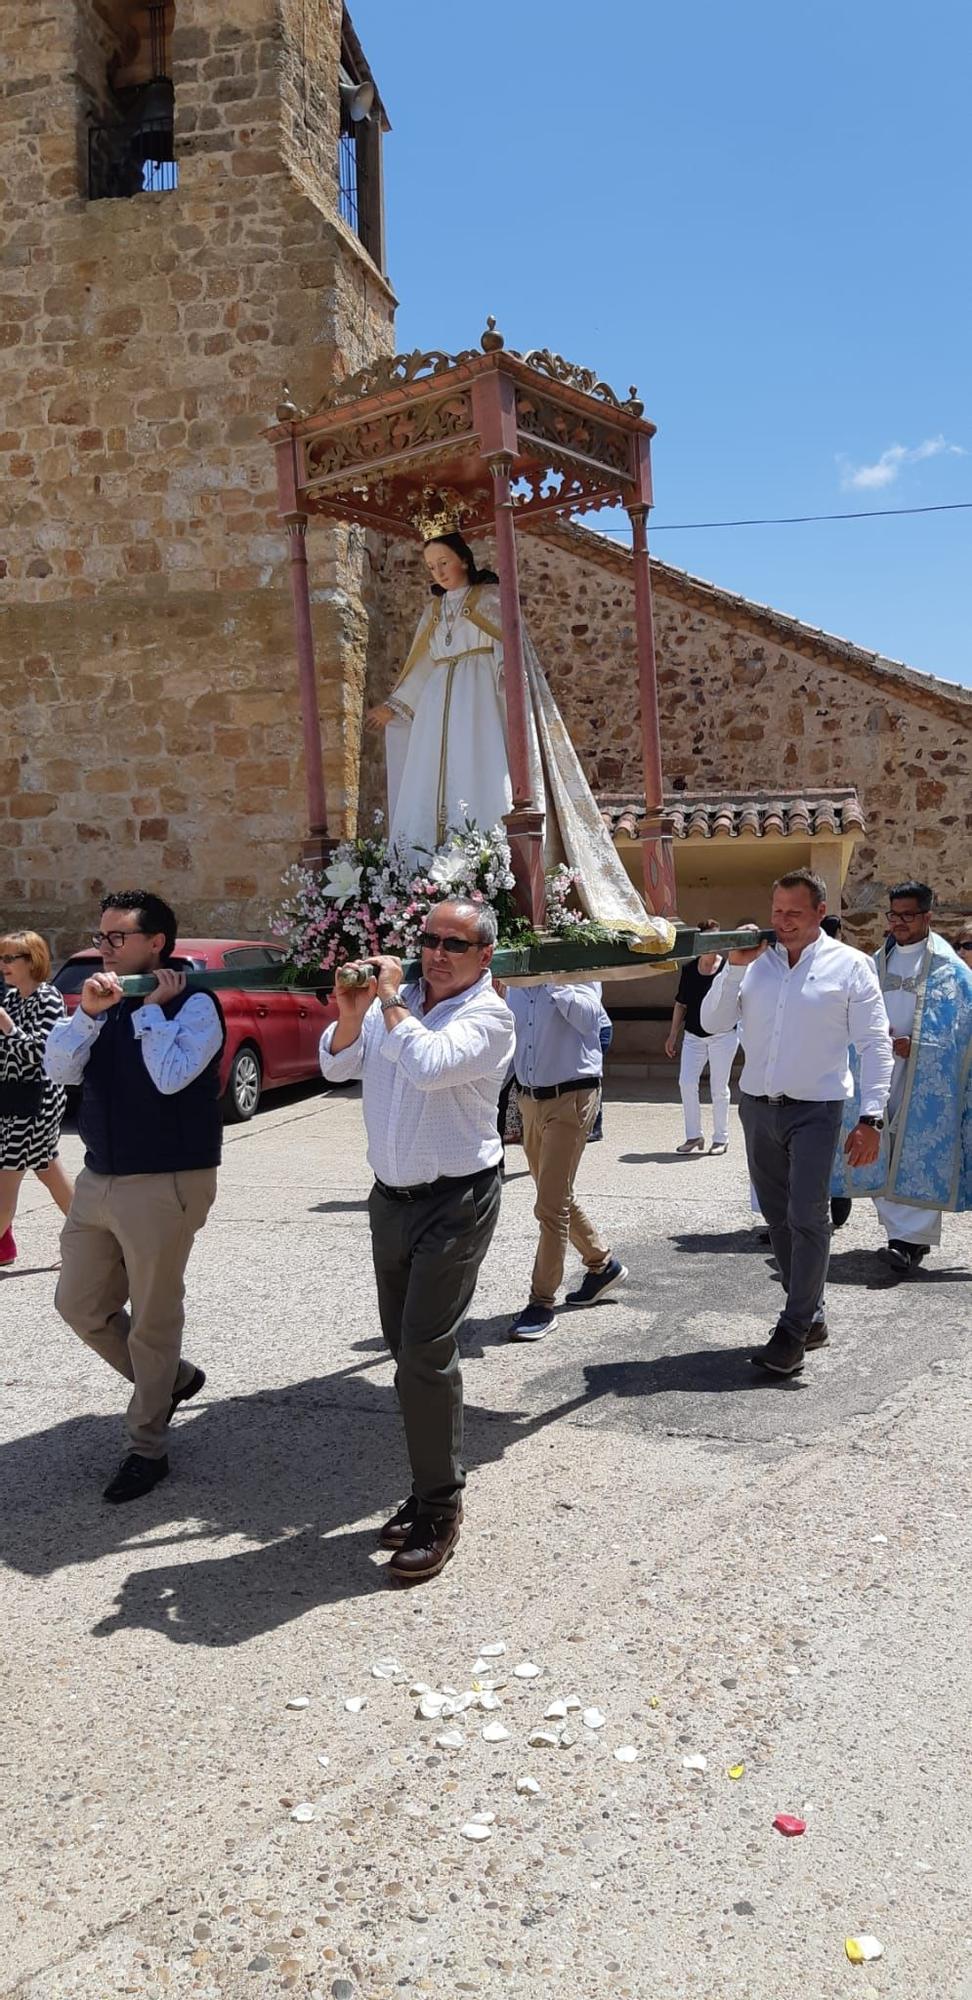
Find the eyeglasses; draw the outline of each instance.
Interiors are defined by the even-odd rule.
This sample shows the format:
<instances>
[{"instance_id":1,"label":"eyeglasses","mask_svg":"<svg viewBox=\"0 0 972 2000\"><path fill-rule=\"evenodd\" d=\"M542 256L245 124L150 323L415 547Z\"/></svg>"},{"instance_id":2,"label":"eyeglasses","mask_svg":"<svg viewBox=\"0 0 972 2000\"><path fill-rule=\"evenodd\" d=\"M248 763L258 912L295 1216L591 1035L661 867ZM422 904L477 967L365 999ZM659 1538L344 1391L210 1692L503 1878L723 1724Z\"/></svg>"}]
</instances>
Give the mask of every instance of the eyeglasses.
<instances>
[{"instance_id":1,"label":"eyeglasses","mask_svg":"<svg viewBox=\"0 0 972 2000\"><path fill-rule=\"evenodd\" d=\"M899 910L889 909L886 913L889 922L910 924L921 920L929 913L916 910L904 912Z\"/></svg>"},{"instance_id":2,"label":"eyeglasses","mask_svg":"<svg viewBox=\"0 0 972 2000\"><path fill-rule=\"evenodd\" d=\"M453 935L444 936L424 930L420 937L419 942L422 948L431 951L440 949L454 955L461 955L476 947L473 942Z\"/></svg>"},{"instance_id":3,"label":"eyeglasses","mask_svg":"<svg viewBox=\"0 0 972 2000\"><path fill-rule=\"evenodd\" d=\"M18 953L0 954L0 964L9 965L22 959L26 960L28 955L24 952L16 952Z\"/></svg>"},{"instance_id":4,"label":"eyeglasses","mask_svg":"<svg viewBox=\"0 0 972 2000\"><path fill-rule=\"evenodd\" d=\"M141 935L137 928L129 931L121 931L115 930L107 932L100 931L91 934L91 943L97 947L101 948L108 944L113 950L120 950L128 938Z\"/></svg>"}]
</instances>

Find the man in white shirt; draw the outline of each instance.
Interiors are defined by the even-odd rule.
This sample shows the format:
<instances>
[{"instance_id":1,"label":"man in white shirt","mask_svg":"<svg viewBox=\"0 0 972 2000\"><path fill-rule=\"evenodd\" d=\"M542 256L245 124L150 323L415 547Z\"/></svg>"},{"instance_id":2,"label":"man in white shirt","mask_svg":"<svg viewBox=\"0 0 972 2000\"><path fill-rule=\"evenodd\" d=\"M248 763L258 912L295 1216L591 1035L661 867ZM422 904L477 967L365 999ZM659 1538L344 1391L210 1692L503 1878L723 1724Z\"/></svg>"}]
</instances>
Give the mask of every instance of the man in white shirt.
<instances>
[{"instance_id":1,"label":"man in white shirt","mask_svg":"<svg viewBox=\"0 0 972 2000\"><path fill-rule=\"evenodd\" d=\"M621 1283L628 1273L573 1197L576 1171L593 1128L599 1104L603 1066L600 1026L603 1013L600 984L544 984L510 989L506 996L516 1023L515 1070L523 1124L523 1148L538 1191L534 1212L540 1224L540 1239L533 1270L529 1303L509 1329L513 1341L539 1341L556 1326L555 1302L563 1277L568 1240L578 1251L587 1270L581 1285L566 1298L569 1305L589 1305Z\"/></svg>"},{"instance_id":2,"label":"man in white shirt","mask_svg":"<svg viewBox=\"0 0 972 2000\"><path fill-rule=\"evenodd\" d=\"M774 883L771 919L776 945L734 951L701 1004L702 1026L709 1033L728 1032L738 1021L745 1060L740 1082L740 1110L752 1183L768 1227L787 1298L769 1342L753 1354L752 1361L781 1376L800 1372L805 1352L826 1345L829 1338L824 1311L824 1288L830 1251L830 1185L845 1102L854 1095L848 1048L852 1042L860 1059L861 1114L844 1147L849 1166L864 1166L877 1159L892 1067L888 1022L874 966L865 956L825 935L820 924L826 909L824 882L809 870L798 868Z\"/></svg>"},{"instance_id":3,"label":"man in white shirt","mask_svg":"<svg viewBox=\"0 0 972 2000\"><path fill-rule=\"evenodd\" d=\"M484 905L452 900L430 911L422 941L422 981L402 989L402 963L389 955L371 959L378 975L363 989L335 986L339 1019L321 1038L320 1059L323 1075L336 1083L362 1078L369 1162L377 1178L368 1201L381 1328L396 1365L395 1379L412 1473L412 1494L380 1531L380 1545L393 1550L388 1576L397 1583L419 1583L439 1574L455 1550L462 1517L462 1390L458 1336L495 1228L500 1200L502 1145L496 1124L499 1092L513 1055L514 1031L510 1010L494 990L489 968L497 933L494 913Z\"/></svg>"}]
</instances>

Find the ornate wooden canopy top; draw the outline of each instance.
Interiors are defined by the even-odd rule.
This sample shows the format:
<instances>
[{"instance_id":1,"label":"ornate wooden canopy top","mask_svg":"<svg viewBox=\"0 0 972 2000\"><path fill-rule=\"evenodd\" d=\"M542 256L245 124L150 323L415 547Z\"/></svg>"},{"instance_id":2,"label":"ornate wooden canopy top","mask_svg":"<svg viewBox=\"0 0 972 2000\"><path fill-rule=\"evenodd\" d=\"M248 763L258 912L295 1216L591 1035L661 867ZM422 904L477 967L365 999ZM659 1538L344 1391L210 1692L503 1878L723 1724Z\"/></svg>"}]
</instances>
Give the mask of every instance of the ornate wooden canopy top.
<instances>
[{"instance_id":1,"label":"ornate wooden canopy top","mask_svg":"<svg viewBox=\"0 0 972 2000\"><path fill-rule=\"evenodd\" d=\"M286 513L328 515L417 540L427 537L429 517L446 511L466 535L493 529L495 498L493 474L498 460L508 471L516 520L589 511L612 503L646 509L651 503L649 444L654 431L633 388L623 402L604 381L545 349L520 354L509 349L490 318L479 347L453 355L435 350L381 358L339 385L311 412L300 411L286 391L268 435L278 448L281 508Z\"/></svg>"}]
</instances>

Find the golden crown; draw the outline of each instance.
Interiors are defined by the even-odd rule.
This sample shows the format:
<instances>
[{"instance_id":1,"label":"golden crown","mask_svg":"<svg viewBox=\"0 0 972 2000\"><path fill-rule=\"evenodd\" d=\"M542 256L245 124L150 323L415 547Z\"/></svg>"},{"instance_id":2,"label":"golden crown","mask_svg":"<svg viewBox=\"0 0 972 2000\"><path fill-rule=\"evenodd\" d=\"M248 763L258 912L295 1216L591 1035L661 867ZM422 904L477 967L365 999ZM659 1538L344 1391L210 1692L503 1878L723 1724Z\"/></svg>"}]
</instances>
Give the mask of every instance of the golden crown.
<instances>
[{"instance_id":1,"label":"golden crown","mask_svg":"<svg viewBox=\"0 0 972 2000\"><path fill-rule=\"evenodd\" d=\"M461 520L468 507L459 494L450 489L440 492L428 488L423 491L420 503L410 517L425 543L451 533L461 532Z\"/></svg>"}]
</instances>

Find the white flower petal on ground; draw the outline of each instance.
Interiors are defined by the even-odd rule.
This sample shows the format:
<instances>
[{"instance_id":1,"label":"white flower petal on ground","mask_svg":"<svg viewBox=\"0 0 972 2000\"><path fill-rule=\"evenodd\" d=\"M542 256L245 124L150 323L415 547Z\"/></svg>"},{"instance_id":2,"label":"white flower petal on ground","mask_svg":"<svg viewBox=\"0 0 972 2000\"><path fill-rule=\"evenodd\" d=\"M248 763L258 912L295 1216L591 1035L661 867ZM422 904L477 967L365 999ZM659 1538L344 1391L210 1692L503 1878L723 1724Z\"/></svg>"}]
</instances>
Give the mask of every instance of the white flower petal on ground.
<instances>
[{"instance_id":1,"label":"white flower petal on ground","mask_svg":"<svg viewBox=\"0 0 972 2000\"><path fill-rule=\"evenodd\" d=\"M510 1740L510 1733L500 1722L493 1722L485 1726L481 1732L483 1740L490 1743L495 1743Z\"/></svg>"},{"instance_id":2,"label":"white flower petal on ground","mask_svg":"<svg viewBox=\"0 0 972 2000\"><path fill-rule=\"evenodd\" d=\"M615 1749L614 1754L615 1760L624 1763L632 1763L637 1760L639 1753L636 1747L632 1746L622 1746Z\"/></svg>"},{"instance_id":3,"label":"white flower petal on ground","mask_svg":"<svg viewBox=\"0 0 972 2000\"><path fill-rule=\"evenodd\" d=\"M583 1711L581 1719L585 1728L592 1730L598 1730L604 1726L607 1719L603 1712L598 1707L590 1707Z\"/></svg>"},{"instance_id":4,"label":"white flower petal on ground","mask_svg":"<svg viewBox=\"0 0 972 2000\"><path fill-rule=\"evenodd\" d=\"M416 1713L421 1719L432 1720L439 1719L451 1705L445 1696L439 1693L430 1690L419 1699Z\"/></svg>"},{"instance_id":5,"label":"white flower petal on ground","mask_svg":"<svg viewBox=\"0 0 972 2000\"><path fill-rule=\"evenodd\" d=\"M568 1712L581 1710L583 1705L580 1699L575 1696L570 1696L565 1699L565 1706Z\"/></svg>"},{"instance_id":6,"label":"white flower petal on ground","mask_svg":"<svg viewBox=\"0 0 972 2000\"><path fill-rule=\"evenodd\" d=\"M518 1794L535 1796L540 1794L540 1784L530 1774L522 1774L516 1778L515 1787Z\"/></svg>"},{"instance_id":7,"label":"white flower petal on ground","mask_svg":"<svg viewBox=\"0 0 972 2000\"><path fill-rule=\"evenodd\" d=\"M306 1709L309 1705L309 1698L306 1696L298 1696L288 1699L285 1705L288 1710L301 1710Z\"/></svg>"},{"instance_id":8,"label":"white flower petal on ground","mask_svg":"<svg viewBox=\"0 0 972 2000\"><path fill-rule=\"evenodd\" d=\"M513 1670L514 1676L519 1679L526 1680L538 1677L542 1669L532 1661L523 1661L516 1665Z\"/></svg>"},{"instance_id":9,"label":"white flower petal on ground","mask_svg":"<svg viewBox=\"0 0 972 2000\"><path fill-rule=\"evenodd\" d=\"M345 1699L344 1706L345 1710L350 1713L355 1714L362 1712L367 1705L367 1697L357 1696Z\"/></svg>"},{"instance_id":10,"label":"white flower petal on ground","mask_svg":"<svg viewBox=\"0 0 972 2000\"><path fill-rule=\"evenodd\" d=\"M481 1657L488 1659L504 1656L508 1648L505 1641L501 1640L484 1644L480 1649Z\"/></svg>"},{"instance_id":11,"label":"white flower petal on ground","mask_svg":"<svg viewBox=\"0 0 972 2000\"><path fill-rule=\"evenodd\" d=\"M464 1747L466 1739L462 1731L457 1729L453 1729L442 1732L435 1737L435 1742L438 1747L445 1749L456 1749Z\"/></svg>"},{"instance_id":12,"label":"white flower petal on ground","mask_svg":"<svg viewBox=\"0 0 972 2000\"><path fill-rule=\"evenodd\" d=\"M878 1959L883 1956L883 1947L875 1936L868 1934L857 1935L845 1938L845 1950L848 1960L852 1963L862 1963Z\"/></svg>"},{"instance_id":13,"label":"white flower petal on ground","mask_svg":"<svg viewBox=\"0 0 972 2000\"><path fill-rule=\"evenodd\" d=\"M538 1728L532 1731L528 1736L527 1740L530 1747L559 1747L561 1739L560 1732Z\"/></svg>"},{"instance_id":14,"label":"white flower petal on ground","mask_svg":"<svg viewBox=\"0 0 972 2000\"><path fill-rule=\"evenodd\" d=\"M318 1765L324 1768L328 1768L330 1764L330 1759L328 1755L324 1753L318 1753L317 1758Z\"/></svg>"},{"instance_id":15,"label":"white flower petal on ground","mask_svg":"<svg viewBox=\"0 0 972 2000\"><path fill-rule=\"evenodd\" d=\"M549 1705L545 1712L545 1720L565 1720L567 1715L567 1703L562 1699L557 1699Z\"/></svg>"},{"instance_id":16,"label":"white flower petal on ground","mask_svg":"<svg viewBox=\"0 0 972 2000\"><path fill-rule=\"evenodd\" d=\"M496 1817L495 1813L490 1810L484 1810L474 1813L471 1817L471 1823L483 1825L491 1825L495 1823Z\"/></svg>"},{"instance_id":17,"label":"white flower petal on ground","mask_svg":"<svg viewBox=\"0 0 972 2000\"><path fill-rule=\"evenodd\" d=\"M691 1755L682 1758L682 1766L686 1771L705 1772L707 1768L707 1758L702 1755Z\"/></svg>"},{"instance_id":18,"label":"white flower petal on ground","mask_svg":"<svg viewBox=\"0 0 972 2000\"><path fill-rule=\"evenodd\" d=\"M484 1690L478 1694L478 1704L481 1710L488 1712L500 1709L502 1705L498 1695L493 1690Z\"/></svg>"},{"instance_id":19,"label":"white flower petal on ground","mask_svg":"<svg viewBox=\"0 0 972 2000\"><path fill-rule=\"evenodd\" d=\"M401 1677L403 1671L397 1659L389 1657L379 1660L374 1663L371 1670L373 1677L381 1679L394 1680Z\"/></svg>"},{"instance_id":20,"label":"white flower petal on ground","mask_svg":"<svg viewBox=\"0 0 972 2000\"><path fill-rule=\"evenodd\" d=\"M461 1828L461 1836L469 1841L480 1842L488 1840L491 1836L492 1830L491 1826L474 1821L470 1821Z\"/></svg>"},{"instance_id":21,"label":"white flower petal on ground","mask_svg":"<svg viewBox=\"0 0 972 2000\"><path fill-rule=\"evenodd\" d=\"M301 1823L307 1823L315 1818L315 1810L313 1803L306 1802L295 1805L290 1814L291 1820Z\"/></svg>"},{"instance_id":22,"label":"white flower petal on ground","mask_svg":"<svg viewBox=\"0 0 972 2000\"><path fill-rule=\"evenodd\" d=\"M433 1692L429 1684L422 1681L414 1681L408 1686L407 1693L410 1698L418 1699L422 1696Z\"/></svg>"}]
</instances>

